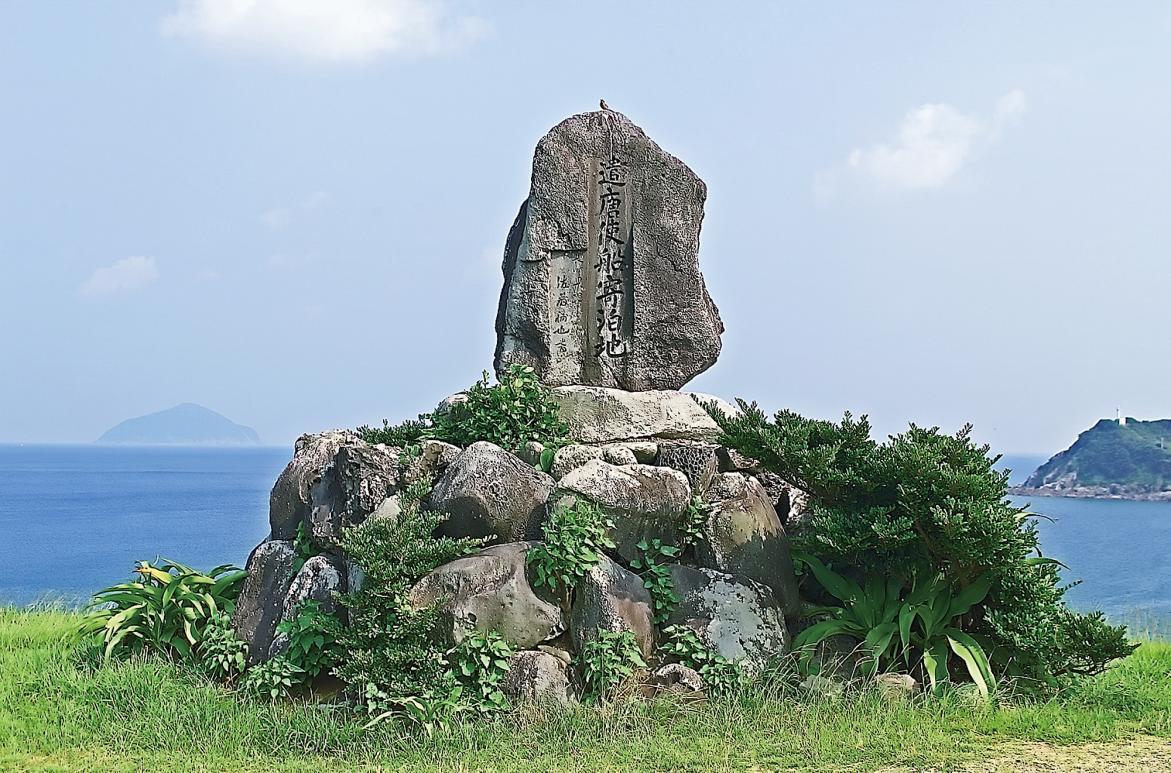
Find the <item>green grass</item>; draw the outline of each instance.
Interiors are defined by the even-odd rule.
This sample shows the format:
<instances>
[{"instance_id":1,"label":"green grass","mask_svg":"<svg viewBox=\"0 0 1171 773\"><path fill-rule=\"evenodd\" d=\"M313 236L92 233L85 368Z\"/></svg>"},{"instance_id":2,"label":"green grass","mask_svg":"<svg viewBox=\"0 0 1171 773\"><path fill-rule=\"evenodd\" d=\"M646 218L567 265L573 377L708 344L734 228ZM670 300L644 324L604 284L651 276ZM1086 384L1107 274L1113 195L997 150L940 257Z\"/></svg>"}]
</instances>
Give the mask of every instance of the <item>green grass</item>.
<instances>
[{"instance_id":1,"label":"green grass","mask_svg":"<svg viewBox=\"0 0 1171 773\"><path fill-rule=\"evenodd\" d=\"M444 769L589 770L618 768L704 770L753 767L869 770L887 765L948 766L989 755L989 748L1015 740L1066 744L1121 741L1140 735L1171 737L1171 644L1147 642L1136 654L1102 676L1087 680L1050 702L1013 701L997 707L925 698L895 704L869 692L844 700L817 700L776 691L693 705L669 701L621 703L607 710L523 711L492 724L462 724L432 737L391 724L367 732L340 707L292 703L272 704L244 701L180 667L149 660L93 668L78 656L68 634L78 618L70 612L0 610L0 768L80 770L266 770Z\"/></svg>"}]
</instances>

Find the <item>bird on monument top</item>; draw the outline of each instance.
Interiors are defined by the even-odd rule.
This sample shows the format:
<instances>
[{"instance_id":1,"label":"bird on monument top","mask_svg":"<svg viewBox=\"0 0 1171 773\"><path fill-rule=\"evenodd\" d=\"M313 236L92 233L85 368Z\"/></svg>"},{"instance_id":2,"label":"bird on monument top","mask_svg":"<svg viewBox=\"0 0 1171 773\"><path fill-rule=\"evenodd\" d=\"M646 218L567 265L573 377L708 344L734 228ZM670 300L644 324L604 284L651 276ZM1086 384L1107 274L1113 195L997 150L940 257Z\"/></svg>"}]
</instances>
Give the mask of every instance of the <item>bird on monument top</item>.
<instances>
[{"instance_id":1,"label":"bird on monument top","mask_svg":"<svg viewBox=\"0 0 1171 773\"><path fill-rule=\"evenodd\" d=\"M599 104L600 108L604 111L611 111L613 110L609 107L604 99L600 99Z\"/></svg>"}]
</instances>

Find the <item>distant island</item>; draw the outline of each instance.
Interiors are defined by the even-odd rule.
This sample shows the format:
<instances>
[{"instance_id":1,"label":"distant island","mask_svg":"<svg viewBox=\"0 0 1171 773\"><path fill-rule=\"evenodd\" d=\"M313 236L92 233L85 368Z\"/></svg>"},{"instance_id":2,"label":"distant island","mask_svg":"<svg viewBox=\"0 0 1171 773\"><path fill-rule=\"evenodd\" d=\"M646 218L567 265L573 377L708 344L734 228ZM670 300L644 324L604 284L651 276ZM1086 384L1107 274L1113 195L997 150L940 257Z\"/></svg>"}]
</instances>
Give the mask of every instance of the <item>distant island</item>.
<instances>
[{"instance_id":1,"label":"distant island","mask_svg":"<svg viewBox=\"0 0 1171 773\"><path fill-rule=\"evenodd\" d=\"M1171 439L1171 420L1139 421L1132 418L1114 420L1103 419L1081 434L1072 446L1054 456L1039 468L1020 486L1013 489L1013 493L1022 495L1149 500L1171 500L1171 450L1167 447Z\"/></svg>"},{"instance_id":2,"label":"distant island","mask_svg":"<svg viewBox=\"0 0 1171 773\"><path fill-rule=\"evenodd\" d=\"M218 413L194 403L183 403L172 408L123 421L103 434L96 442L100 444L193 445L259 445L261 439L252 428L235 423Z\"/></svg>"}]
</instances>

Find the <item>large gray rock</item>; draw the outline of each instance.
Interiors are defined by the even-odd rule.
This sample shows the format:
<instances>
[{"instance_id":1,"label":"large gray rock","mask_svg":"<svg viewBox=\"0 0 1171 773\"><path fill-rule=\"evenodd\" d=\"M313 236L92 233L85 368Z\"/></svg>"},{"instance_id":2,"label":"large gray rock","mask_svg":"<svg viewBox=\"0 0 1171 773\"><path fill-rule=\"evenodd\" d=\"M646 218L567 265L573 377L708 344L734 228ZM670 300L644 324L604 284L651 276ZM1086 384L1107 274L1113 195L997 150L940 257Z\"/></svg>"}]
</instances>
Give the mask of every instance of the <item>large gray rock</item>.
<instances>
[{"instance_id":1,"label":"large gray rock","mask_svg":"<svg viewBox=\"0 0 1171 773\"><path fill-rule=\"evenodd\" d=\"M284 598L280 619L278 623L294 619L297 615L301 604L307 600L318 601L320 611L329 614L337 614L339 610L334 594L343 591L345 574L340 561L326 554L321 554L308 558L294 577ZM269 650L270 657L276 656L287 648L288 638L284 633L276 632Z\"/></svg>"},{"instance_id":2,"label":"large gray rock","mask_svg":"<svg viewBox=\"0 0 1171 773\"><path fill-rule=\"evenodd\" d=\"M503 264L504 282L497 318L496 372L501 373L513 362L532 366L547 385L589 384L633 390L677 389L717 361L724 327L699 270L698 253L706 186L685 164L665 152L625 116L607 110L573 116L552 129L538 144L534 158L530 193L508 236Z\"/></svg>"},{"instance_id":3,"label":"large gray rock","mask_svg":"<svg viewBox=\"0 0 1171 773\"><path fill-rule=\"evenodd\" d=\"M541 651L524 650L516 653L511 657L508 670L501 683L501 690L513 705L528 703L568 705L576 702L570 677L570 667L568 663L552 654Z\"/></svg>"},{"instance_id":4,"label":"large gray rock","mask_svg":"<svg viewBox=\"0 0 1171 773\"><path fill-rule=\"evenodd\" d=\"M249 663L256 663L266 658L283 611L283 603L294 576L296 554L292 543L284 540L272 540L260 543L252 552L246 564L247 575L237 599L233 617L233 626L238 636L249 645Z\"/></svg>"},{"instance_id":5,"label":"large gray rock","mask_svg":"<svg viewBox=\"0 0 1171 773\"><path fill-rule=\"evenodd\" d=\"M596 503L613 519L614 527L610 535L616 544L615 552L628 563L638 557L637 543L643 540L659 539L665 544L677 544L679 531L686 520L691 493L686 477L679 471L667 468L644 465L615 466L599 460L594 460L567 473L558 483L558 487L550 499L554 506L562 505L569 497L580 497Z\"/></svg>"},{"instance_id":6,"label":"large gray rock","mask_svg":"<svg viewBox=\"0 0 1171 773\"><path fill-rule=\"evenodd\" d=\"M596 638L599 630L633 633L645 659L650 657L655 647L652 600L640 577L625 569L604 555L600 562L588 572L575 589L570 615L570 633L576 650L580 652L583 644Z\"/></svg>"},{"instance_id":7,"label":"large gray rock","mask_svg":"<svg viewBox=\"0 0 1171 773\"><path fill-rule=\"evenodd\" d=\"M769 589L746 578L733 576L712 570L673 565L670 570L673 586L681 600L671 613L667 625L688 625L707 646L724 657L742 664L748 671L759 673L770 660L783 654L788 650L790 640L781 609Z\"/></svg>"},{"instance_id":8,"label":"large gray rock","mask_svg":"<svg viewBox=\"0 0 1171 773\"><path fill-rule=\"evenodd\" d=\"M554 456L551 472L554 479L558 480L572 470L582 466L590 461L604 458L604 451L600 447L575 444L571 444L558 449Z\"/></svg>"},{"instance_id":9,"label":"large gray rock","mask_svg":"<svg viewBox=\"0 0 1171 773\"><path fill-rule=\"evenodd\" d=\"M308 519L309 532L313 543L322 549L336 552L340 550L340 539L347 528L361 523L393 493L401 481L400 449L381 445L373 445L356 439L339 446L331 463L310 488L310 511Z\"/></svg>"},{"instance_id":10,"label":"large gray rock","mask_svg":"<svg viewBox=\"0 0 1171 773\"><path fill-rule=\"evenodd\" d=\"M473 631L496 631L516 648L530 648L563 632L565 627L561 608L535 593L526 575L526 556L533 543L520 542L493 546L440 566L421 579L411 590L409 600L414 610L437 606L444 622L443 637L456 644Z\"/></svg>"},{"instance_id":11,"label":"large gray rock","mask_svg":"<svg viewBox=\"0 0 1171 773\"><path fill-rule=\"evenodd\" d=\"M318 434L304 434L296 441L294 456L278 478L270 494L270 519L271 538L275 540L292 540L296 535L297 524L308 521L311 508L311 490L332 463L339 448L344 444L361 442L354 432L346 430L336 430Z\"/></svg>"},{"instance_id":12,"label":"large gray rock","mask_svg":"<svg viewBox=\"0 0 1171 773\"><path fill-rule=\"evenodd\" d=\"M719 425L689 396L680 392L665 390L634 392L591 386L563 386L552 390L551 396L559 407L560 417L568 426L570 436L579 442L601 444L623 441L651 439L713 441L720 435Z\"/></svg>"},{"instance_id":13,"label":"large gray rock","mask_svg":"<svg viewBox=\"0 0 1171 773\"><path fill-rule=\"evenodd\" d=\"M769 587L788 617L796 616L800 603L788 539L780 520L766 492L756 479L739 473L725 473L718 476L707 494L711 506L703 530L703 539L696 544L696 555L701 566L749 578Z\"/></svg>"},{"instance_id":14,"label":"large gray rock","mask_svg":"<svg viewBox=\"0 0 1171 773\"><path fill-rule=\"evenodd\" d=\"M450 537L489 537L507 542L539 538L547 500L554 484L552 478L492 443L481 441L470 445L452 461L438 481L429 497L429 506L447 516L439 530Z\"/></svg>"}]
</instances>

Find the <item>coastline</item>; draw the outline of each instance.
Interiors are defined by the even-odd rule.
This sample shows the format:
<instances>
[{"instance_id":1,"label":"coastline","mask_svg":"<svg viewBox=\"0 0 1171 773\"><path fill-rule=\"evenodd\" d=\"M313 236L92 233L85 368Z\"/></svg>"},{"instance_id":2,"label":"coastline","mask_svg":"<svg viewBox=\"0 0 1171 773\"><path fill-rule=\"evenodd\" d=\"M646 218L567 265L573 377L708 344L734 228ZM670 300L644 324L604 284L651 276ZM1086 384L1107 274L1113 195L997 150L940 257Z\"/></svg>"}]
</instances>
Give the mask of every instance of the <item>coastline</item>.
<instances>
[{"instance_id":1,"label":"coastline","mask_svg":"<svg viewBox=\"0 0 1171 773\"><path fill-rule=\"evenodd\" d=\"M1082 486L1066 488L1013 486L1009 488L1009 494L1016 496L1047 497L1106 500L1145 501L1171 501L1171 491L1150 491L1128 490L1124 486Z\"/></svg>"}]
</instances>

